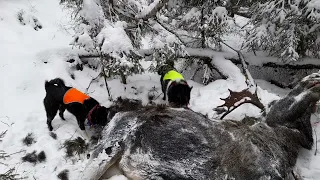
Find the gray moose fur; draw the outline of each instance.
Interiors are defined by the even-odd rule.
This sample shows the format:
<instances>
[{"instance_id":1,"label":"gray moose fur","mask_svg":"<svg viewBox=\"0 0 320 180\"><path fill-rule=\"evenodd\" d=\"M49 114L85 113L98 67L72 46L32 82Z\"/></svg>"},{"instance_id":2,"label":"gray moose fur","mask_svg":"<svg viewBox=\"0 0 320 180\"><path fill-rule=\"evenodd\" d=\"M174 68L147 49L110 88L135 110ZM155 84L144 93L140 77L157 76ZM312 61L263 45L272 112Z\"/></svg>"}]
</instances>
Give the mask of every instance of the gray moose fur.
<instances>
[{"instance_id":1,"label":"gray moose fur","mask_svg":"<svg viewBox=\"0 0 320 180\"><path fill-rule=\"evenodd\" d=\"M274 104L263 122L226 120L222 121L216 121L210 120L203 116L188 109L177 109L156 106L146 107L141 107L138 102L124 102L122 106L137 107L130 110L126 107L124 112L117 112L103 132L103 137L92 153L83 172L78 179L90 179L97 180L112 166L118 167L128 179L173 180L232 180L268 180L287 179L295 164L300 147L309 149L313 146L312 130L310 119L312 108L320 98L320 74L312 74L304 79L285 97Z\"/></svg>"}]
</instances>

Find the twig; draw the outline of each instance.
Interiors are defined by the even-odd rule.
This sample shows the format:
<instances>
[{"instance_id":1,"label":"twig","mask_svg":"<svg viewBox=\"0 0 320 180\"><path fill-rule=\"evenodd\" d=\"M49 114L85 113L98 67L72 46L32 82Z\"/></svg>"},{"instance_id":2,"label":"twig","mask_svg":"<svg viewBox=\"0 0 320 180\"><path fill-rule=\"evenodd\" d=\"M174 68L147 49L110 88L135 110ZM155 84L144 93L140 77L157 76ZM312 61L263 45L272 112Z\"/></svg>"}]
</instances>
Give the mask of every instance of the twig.
<instances>
[{"instance_id":1,"label":"twig","mask_svg":"<svg viewBox=\"0 0 320 180\"><path fill-rule=\"evenodd\" d=\"M93 82L93 81L97 80L97 79L101 74L99 72L98 76L92 79L89 84L88 87L87 87L85 92L87 93L90 87Z\"/></svg>"},{"instance_id":2,"label":"twig","mask_svg":"<svg viewBox=\"0 0 320 180\"><path fill-rule=\"evenodd\" d=\"M201 68L201 66L198 66L197 68L192 75L190 79L193 80L194 80L194 78L196 74Z\"/></svg>"},{"instance_id":3,"label":"twig","mask_svg":"<svg viewBox=\"0 0 320 180\"><path fill-rule=\"evenodd\" d=\"M9 157L10 157L5 151L1 150L0 151L0 159L5 159Z\"/></svg>"},{"instance_id":4,"label":"twig","mask_svg":"<svg viewBox=\"0 0 320 180\"><path fill-rule=\"evenodd\" d=\"M11 119L7 116L4 116L0 117L1 118L7 118L7 120Z\"/></svg>"},{"instance_id":5,"label":"twig","mask_svg":"<svg viewBox=\"0 0 320 180\"><path fill-rule=\"evenodd\" d=\"M10 165L0 162L0 164L7 166L8 166Z\"/></svg>"},{"instance_id":6,"label":"twig","mask_svg":"<svg viewBox=\"0 0 320 180\"><path fill-rule=\"evenodd\" d=\"M6 130L4 131L0 134L0 139L4 137L8 130ZM2 141L1 139L0 142Z\"/></svg>"},{"instance_id":7,"label":"twig","mask_svg":"<svg viewBox=\"0 0 320 180\"><path fill-rule=\"evenodd\" d=\"M106 78L107 78L105 73L104 68L102 69L104 80L106 85L107 93L108 91L109 100L112 100L112 98L109 88L108 83Z\"/></svg>"},{"instance_id":8,"label":"twig","mask_svg":"<svg viewBox=\"0 0 320 180\"><path fill-rule=\"evenodd\" d=\"M315 135L315 143L316 147L314 155L315 157L317 154L317 140L318 142L317 137L316 129L314 128L313 128ZM312 113L317 117L318 121L320 119L318 115L316 113Z\"/></svg>"},{"instance_id":9,"label":"twig","mask_svg":"<svg viewBox=\"0 0 320 180\"><path fill-rule=\"evenodd\" d=\"M87 94L91 94L95 92L95 90L88 92L85 93Z\"/></svg>"},{"instance_id":10,"label":"twig","mask_svg":"<svg viewBox=\"0 0 320 180\"><path fill-rule=\"evenodd\" d=\"M71 140L77 131L76 129L75 131L72 135L69 140Z\"/></svg>"},{"instance_id":11,"label":"twig","mask_svg":"<svg viewBox=\"0 0 320 180\"><path fill-rule=\"evenodd\" d=\"M9 124L2 121L0 121L1 122L9 127L10 127L10 125ZM4 117L0 117L1 118L7 118L7 120L11 119L7 116L2 116ZM12 122L11 126L12 125L13 124Z\"/></svg>"},{"instance_id":12,"label":"twig","mask_svg":"<svg viewBox=\"0 0 320 180\"><path fill-rule=\"evenodd\" d=\"M70 141L73 137L77 131L76 129L75 131L68 140L64 140L67 141L69 140ZM65 148L67 146L65 145L61 145L61 148ZM69 132L68 134L70 134ZM67 160L66 159L66 161L67 161Z\"/></svg>"},{"instance_id":13,"label":"twig","mask_svg":"<svg viewBox=\"0 0 320 180\"><path fill-rule=\"evenodd\" d=\"M315 135L315 143L316 147L314 155L315 157L317 154L317 134L315 128L313 128Z\"/></svg>"},{"instance_id":14,"label":"twig","mask_svg":"<svg viewBox=\"0 0 320 180\"><path fill-rule=\"evenodd\" d=\"M20 153L25 152L27 151L25 150L20 150L20 151L13 153L9 154L9 156Z\"/></svg>"},{"instance_id":15,"label":"twig","mask_svg":"<svg viewBox=\"0 0 320 180\"><path fill-rule=\"evenodd\" d=\"M161 95L164 93L161 93L153 100L157 100L160 96Z\"/></svg>"},{"instance_id":16,"label":"twig","mask_svg":"<svg viewBox=\"0 0 320 180\"><path fill-rule=\"evenodd\" d=\"M130 9L133 13L131 14L137 14L137 12L130 6L128 4L121 1L119 1L120 3L127 7L129 8L127 9Z\"/></svg>"},{"instance_id":17,"label":"twig","mask_svg":"<svg viewBox=\"0 0 320 180\"><path fill-rule=\"evenodd\" d=\"M291 172L294 179L295 180L300 180L300 178L298 178L296 174L295 174L293 170Z\"/></svg>"},{"instance_id":18,"label":"twig","mask_svg":"<svg viewBox=\"0 0 320 180\"><path fill-rule=\"evenodd\" d=\"M10 125L9 124L2 121L0 121L1 122L9 127L10 127ZM13 124L12 122L11 126L12 125Z\"/></svg>"},{"instance_id":19,"label":"twig","mask_svg":"<svg viewBox=\"0 0 320 180\"><path fill-rule=\"evenodd\" d=\"M105 66L103 62L103 58L101 57L104 57L101 51L99 52L101 53L98 52L100 55L101 71L102 75L104 78L105 83L109 98L109 100L113 101L112 100L112 96L110 92L107 80L107 75L105 71Z\"/></svg>"},{"instance_id":20,"label":"twig","mask_svg":"<svg viewBox=\"0 0 320 180\"><path fill-rule=\"evenodd\" d=\"M154 92L158 93L158 91L157 91L155 86L153 86L152 89L149 90L149 92ZM160 93L158 96L151 100L155 100L159 98L161 94L162 94L164 93ZM135 90L137 90L136 88ZM132 88L133 88L133 87L132 86Z\"/></svg>"},{"instance_id":21,"label":"twig","mask_svg":"<svg viewBox=\"0 0 320 180\"><path fill-rule=\"evenodd\" d=\"M246 23L246 24L241 27L241 29L242 29L251 23L249 22Z\"/></svg>"},{"instance_id":22,"label":"twig","mask_svg":"<svg viewBox=\"0 0 320 180\"><path fill-rule=\"evenodd\" d=\"M12 155L17 154L23 152L27 151L26 150L22 150L14 153L8 154L4 151L2 150L0 150L0 159L5 159L11 156Z\"/></svg>"},{"instance_id":23,"label":"twig","mask_svg":"<svg viewBox=\"0 0 320 180\"><path fill-rule=\"evenodd\" d=\"M184 46L185 44L181 39L176 33L177 32L175 32L172 30L171 30L167 27L161 22L157 19L155 17L155 21L160 25L166 30L177 37L178 41L179 40Z\"/></svg>"}]
</instances>

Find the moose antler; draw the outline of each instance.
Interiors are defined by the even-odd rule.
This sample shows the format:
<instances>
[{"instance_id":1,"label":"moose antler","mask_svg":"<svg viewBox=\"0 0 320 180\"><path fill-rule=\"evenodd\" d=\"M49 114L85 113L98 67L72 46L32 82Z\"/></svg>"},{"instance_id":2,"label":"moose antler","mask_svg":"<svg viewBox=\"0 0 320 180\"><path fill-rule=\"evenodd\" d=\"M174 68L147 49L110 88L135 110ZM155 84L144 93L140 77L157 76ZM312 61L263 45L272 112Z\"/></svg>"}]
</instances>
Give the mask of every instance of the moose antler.
<instances>
[{"instance_id":1,"label":"moose antler","mask_svg":"<svg viewBox=\"0 0 320 180\"><path fill-rule=\"evenodd\" d=\"M217 107L218 108L225 107L223 106L227 107L227 111L226 113L222 115L220 119L222 119L227 115L237 108L243 104L248 103L250 103L254 105L260 109L263 110L265 109L264 105L261 103L259 98L258 97L257 92L257 88L254 94L247 90L250 88L246 89L245 89L239 92L236 92L229 89L230 95L226 98L219 98L224 101L226 102L224 104Z\"/></svg>"}]
</instances>

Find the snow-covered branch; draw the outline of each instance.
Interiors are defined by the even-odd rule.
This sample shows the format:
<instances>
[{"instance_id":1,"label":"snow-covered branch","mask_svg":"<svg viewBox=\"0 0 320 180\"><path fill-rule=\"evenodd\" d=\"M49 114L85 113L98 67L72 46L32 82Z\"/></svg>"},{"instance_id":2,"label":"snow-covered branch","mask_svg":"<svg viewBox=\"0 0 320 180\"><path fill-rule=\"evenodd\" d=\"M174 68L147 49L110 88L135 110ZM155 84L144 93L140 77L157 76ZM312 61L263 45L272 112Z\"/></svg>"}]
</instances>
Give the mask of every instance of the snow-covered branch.
<instances>
[{"instance_id":1,"label":"snow-covered branch","mask_svg":"<svg viewBox=\"0 0 320 180\"><path fill-rule=\"evenodd\" d=\"M315 0L294 1L276 0L268 0L267 2L261 3L252 10L254 13L251 20L253 27L247 34L246 41L243 45L243 47L254 52L258 50L268 51L271 56L277 56L285 62L296 61L307 56L318 58L320 57L319 50L320 44L317 37L320 32L320 17L319 13L320 9L319 2Z\"/></svg>"},{"instance_id":2,"label":"snow-covered branch","mask_svg":"<svg viewBox=\"0 0 320 180\"><path fill-rule=\"evenodd\" d=\"M140 19L147 20L150 18L151 18L155 17L158 11L162 9L165 4L168 3L169 0L155 0L155 1L151 3L148 7L144 8L137 16L136 14L136 18Z\"/></svg>"}]
</instances>

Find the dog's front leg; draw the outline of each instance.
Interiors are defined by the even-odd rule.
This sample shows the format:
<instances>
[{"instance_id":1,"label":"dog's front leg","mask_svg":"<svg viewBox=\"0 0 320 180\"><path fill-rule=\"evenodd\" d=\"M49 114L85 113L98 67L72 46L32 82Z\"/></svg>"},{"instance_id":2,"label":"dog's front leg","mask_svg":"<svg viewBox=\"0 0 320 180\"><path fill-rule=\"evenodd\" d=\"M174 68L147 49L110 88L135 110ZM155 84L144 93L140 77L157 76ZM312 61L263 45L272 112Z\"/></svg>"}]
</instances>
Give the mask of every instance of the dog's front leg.
<instances>
[{"instance_id":1,"label":"dog's front leg","mask_svg":"<svg viewBox=\"0 0 320 180\"><path fill-rule=\"evenodd\" d=\"M91 140L90 139L85 129L85 124L84 126L85 119L80 117L77 117L78 124L81 130L82 137L87 141Z\"/></svg>"},{"instance_id":2,"label":"dog's front leg","mask_svg":"<svg viewBox=\"0 0 320 180\"><path fill-rule=\"evenodd\" d=\"M166 93L162 93L164 94L163 99L165 102L166 98Z\"/></svg>"},{"instance_id":3,"label":"dog's front leg","mask_svg":"<svg viewBox=\"0 0 320 180\"><path fill-rule=\"evenodd\" d=\"M53 118L49 118L48 116L47 121L47 123L49 131L52 131L53 130L52 123Z\"/></svg>"},{"instance_id":4,"label":"dog's front leg","mask_svg":"<svg viewBox=\"0 0 320 180\"><path fill-rule=\"evenodd\" d=\"M161 81L161 85L162 91L164 95L163 98L163 100L166 100L166 92L168 83L165 81Z\"/></svg>"},{"instance_id":5,"label":"dog's front leg","mask_svg":"<svg viewBox=\"0 0 320 180\"><path fill-rule=\"evenodd\" d=\"M81 130L81 134L82 136L85 140L85 141L89 142L90 140L90 138L87 132L85 131L87 130Z\"/></svg>"},{"instance_id":6,"label":"dog's front leg","mask_svg":"<svg viewBox=\"0 0 320 180\"><path fill-rule=\"evenodd\" d=\"M64 113L66 109L64 105L60 105L59 110L59 115L62 120L65 120L64 115Z\"/></svg>"}]
</instances>

